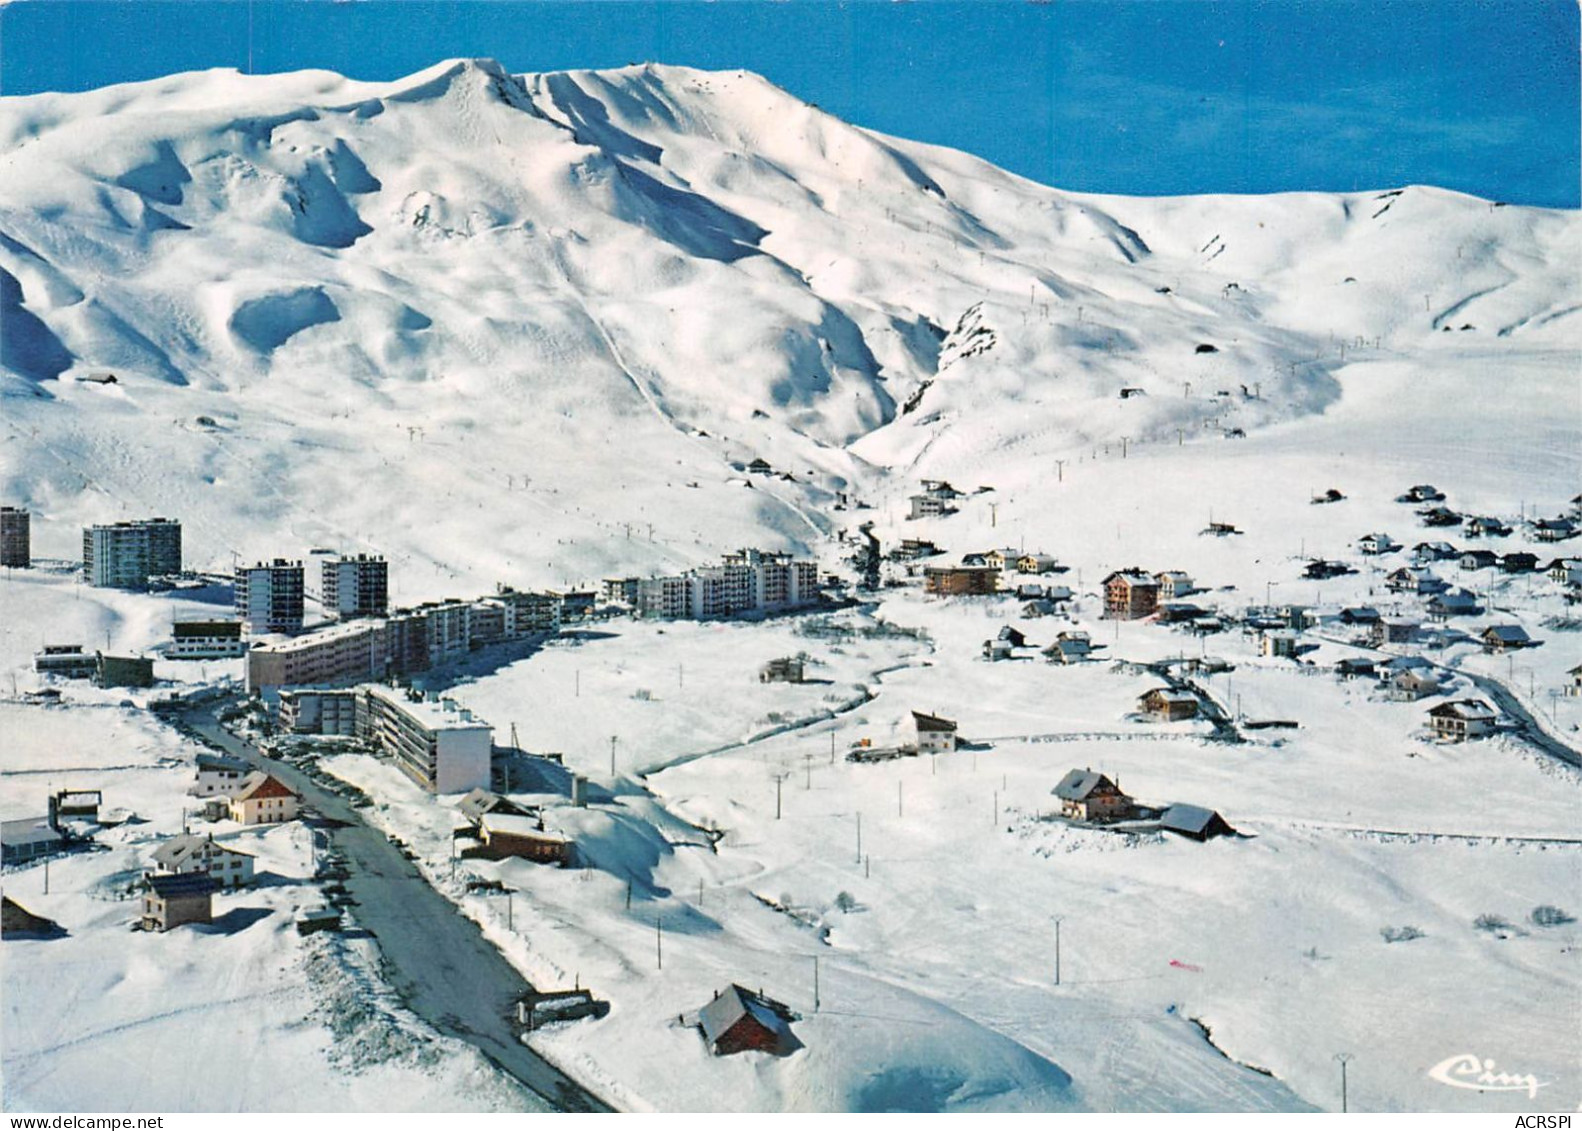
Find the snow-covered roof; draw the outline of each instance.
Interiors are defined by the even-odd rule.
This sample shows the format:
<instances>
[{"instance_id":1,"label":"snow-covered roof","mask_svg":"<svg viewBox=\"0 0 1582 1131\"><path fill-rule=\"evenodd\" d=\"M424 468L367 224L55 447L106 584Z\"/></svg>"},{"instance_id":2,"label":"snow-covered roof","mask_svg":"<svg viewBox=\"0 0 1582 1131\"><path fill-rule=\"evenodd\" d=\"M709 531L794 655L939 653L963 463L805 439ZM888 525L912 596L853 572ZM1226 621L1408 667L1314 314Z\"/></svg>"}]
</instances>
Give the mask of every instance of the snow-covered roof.
<instances>
[{"instance_id":1,"label":"snow-covered roof","mask_svg":"<svg viewBox=\"0 0 1582 1131\"><path fill-rule=\"evenodd\" d=\"M244 778L237 791L233 796L233 800L238 802L268 798L296 798L296 793L278 779L261 771L255 771Z\"/></svg>"},{"instance_id":2,"label":"snow-covered roof","mask_svg":"<svg viewBox=\"0 0 1582 1131\"><path fill-rule=\"evenodd\" d=\"M491 812L484 814L479 823L482 829L490 835L502 835L535 839L535 840L565 843L568 838L541 828L537 818L518 813Z\"/></svg>"},{"instance_id":3,"label":"snow-covered roof","mask_svg":"<svg viewBox=\"0 0 1582 1131\"><path fill-rule=\"evenodd\" d=\"M1483 634L1486 639L1492 639L1506 643L1528 642L1530 638L1524 629L1518 625L1491 625L1485 629Z\"/></svg>"},{"instance_id":4,"label":"snow-covered roof","mask_svg":"<svg viewBox=\"0 0 1582 1131\"><path fill-rule=\"evenodd\" d=\"M247 856L252 855L219 843L214 843L211 837L200 834L184 834L173 838L160 846L153 855L154 862L160 867L173 870L181 867L200 854L206 845L211 846L211 852Z\"/></svg>"},{"instance_id":5,"label":"snow-covered roof","mask_svg":"<svg viewBox=\"0 0 1582 1131\"><path fill-rule=\"evenodd\" d=\"M1433 717L1457 718L1466 721L1494 721L1497 717L1496 712L1486 703L1480 700L1467 699L1447 702L1431 708L1428 713Z\"/></svg>"},{"instance_id":6,"label":"snow-covered roof","mask_svg":"<svg viewBox=\"0 0 1582 1131\"><path fill-rule=\"evenodd\" d=\"M1160 817L1161 827L1169 830L1185 832L1200 836L1206 833L1216 820L1224 824L1223 818L1214 810L1183 803L1177 803L1169 806Z\"/></svg>"},{"instance_id":7,"label":"snow-covered roof","mask_svg":"<svg viewBox=\"0 0 1582 1131\"><path fill-rule=\"evenodd\" d=\"M776 1005L764 997L733 983L699 1011L699 1025L710 1048L746 1016L774 1034L782 1043L792 1037L789 1024Z\"/></svg>"},{"instance_id":8,"label":"snow-covered roof","mask_svg":"<svg viewBox=\"0 0 1582 1131\"><path fill-rule=\"evenodd\" d=\"M1101 787L1120 792L1117 786L1104 774L1088 769L1072 769L1053 790L1054 794L1063 800L1084 801Z\"/></svg>"},{"instance_id":9,"label":"snow-covered roof","mask_svg":"<svg viewBox=\"0 0 1582 1131\"><path fill-rule=\"evenodd\" d=\"M249 772L251 768L249 764L239 759L224 755L200 753L196 755L196 764L199 771L245 773Z\"/></svg>"},{"instance_id":10,"label":"snow-covered roof","mask_svg":"<svg viewBox=\"0 0 1582 1131\"><path fill-rule=\"evenodd\" d=\"M64 839L61 833L51 826L45 816L0 822L0 839L6 846L17 847L26 845L58 843Z\"/></svg>"},{"instance_id":11,"label":"snow-covered roof","mask_svg":"<svg viewBox=\"0 0 1582 1131\"><path fill-rule=\"evenodd\" d=\"M163 898L212 894L219 886L215 880L205 872L192 872L176 874L161 874L151 875L146 878L149 886L158 897Z\"/></svg>"}]
</instances>

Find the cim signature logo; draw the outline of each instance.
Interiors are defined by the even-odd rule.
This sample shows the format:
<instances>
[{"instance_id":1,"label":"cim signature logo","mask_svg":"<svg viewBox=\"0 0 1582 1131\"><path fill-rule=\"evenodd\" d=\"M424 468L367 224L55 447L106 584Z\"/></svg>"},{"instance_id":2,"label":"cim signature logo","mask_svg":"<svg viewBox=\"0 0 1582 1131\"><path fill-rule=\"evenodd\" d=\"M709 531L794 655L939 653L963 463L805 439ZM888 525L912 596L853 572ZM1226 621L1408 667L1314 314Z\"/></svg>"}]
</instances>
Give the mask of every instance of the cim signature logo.
<instances>
[{"instance_id":1,"label":"cim signature logo","mask_svg":"<svg viewBox=\"0 0 1582 1131\"><path fill-rule=\"evenodd\" d=\"M1550 1082L1541 1082L1531 1074L1522 1075L1497 1071L1494 1060L1481 1058L1473 1054L1459 1054L1448 1058L1428 1070L1427 1075L1435 1081L1453 1087L1483 1091L1525 1091L1530 1098L1535 1098L1538 1089Z\"/></svg>"}]
</instances>

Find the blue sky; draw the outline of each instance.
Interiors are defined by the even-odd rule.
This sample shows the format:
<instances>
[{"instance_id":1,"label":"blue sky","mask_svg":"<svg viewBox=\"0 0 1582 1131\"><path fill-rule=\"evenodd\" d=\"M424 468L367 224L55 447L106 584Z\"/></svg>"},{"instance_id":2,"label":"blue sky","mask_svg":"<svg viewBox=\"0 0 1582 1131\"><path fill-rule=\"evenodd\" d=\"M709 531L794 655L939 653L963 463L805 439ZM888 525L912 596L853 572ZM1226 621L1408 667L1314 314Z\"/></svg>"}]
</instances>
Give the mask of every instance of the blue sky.
<instances>
[{"instance_id":1,"label":"blue sky","mask_svg":"<svg viewBox=\"0 0 1582 1131\"><path fill-rule=\"evenodd\" d=\"M1023 175L1068 189L1138 194L1370 189L1425 182L1519 203L1572 207L1582 205L1582 111L1577 4L1570 0L1002 0L836 3L808 0L563 0L559 2L384 0L20 0L0 9L0 93L82 89L212 66L248 67L263 72L322 66L364 79L397 78L448 56L493 56L515 71L611 66L649 60L713 68L749 68L850 121L894 134L966 149Z\"/></svg>"}]
</instances>

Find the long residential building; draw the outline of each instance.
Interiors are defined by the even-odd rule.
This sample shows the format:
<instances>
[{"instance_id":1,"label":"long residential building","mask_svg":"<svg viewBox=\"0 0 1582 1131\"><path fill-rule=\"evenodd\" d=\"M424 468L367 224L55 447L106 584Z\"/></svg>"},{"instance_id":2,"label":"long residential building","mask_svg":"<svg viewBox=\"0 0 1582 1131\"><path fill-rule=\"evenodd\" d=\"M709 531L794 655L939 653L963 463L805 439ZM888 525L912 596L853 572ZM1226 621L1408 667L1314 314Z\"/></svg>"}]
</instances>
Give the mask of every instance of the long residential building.
<instances>
[{"instance_id":1,"label":"long residential building","mask_svg":"<svg viewBox=\"0 0 1582 1131\"><path fill-rule=\"evenodd\" d=\"M787 553L745 549L725 555L721 565L695 569L681 575L646 578L636 582L636 609L641 616L660 619L714 619L756 612L768 612L815 605L819 599L818 563L810 560L795 560Z\"/></svg>"},{"instance_id":2,"label":"long residential building","mask_svg":"<svg viewBox=\"0 0 1582 1131\"><path fill-rule=\"evenodd\" d=\"M271 562L236 568L234 586L234 608L252 634L291 633L301 632L304 616L304 574L301 561L291 562L278 558Z\"/></svg>"},{"instance_id":3,"label":"long residential building","mask_svg":"<svg viewBox=\"0 0 1582 1131\"><path fill-rule=\"evenodd\" d=\"M372 682L419 673L487 645L553 634L559 627L559 602L551 595L521 592L503 586L494 596L472 601L442 601L398 611L386 617L351 621L293 638L255 641L248 654L246 686L250 694L271 694L280 687L330 687Z\"/></svg>"},{"instance_id":4,"label":"long residential building","mask_svg":"<svg viewBox=\"0 0 1582 1131\"><path fill-rule=\"evenodd\" d=\"M0 567L29 568L31 564L30 513L24 508L7 505L0 507Z\"/></svg>"},{"instance_id":5,"label":"long residential building","mask_svg":"<svg viewBox=\"0 0 1582 1131\"><path fill-rule=\"evenodd\" d=\"M243 623L238 619L207 618L175 621L172 625L172 640L165 654L171 658L200 659L234 658L245 654L248 647L242 635Z\"/></svg>"},{"instance_id":6,"label":"long residential building","mask_svg":"<svg viewBox=\"0 0 1582 1131\"><path fill-rule=\"evenodd\" d=\"M391 636L385 621L371 620L348 623L292 639L254 641L247 654L246 689L250 694L266 694L280 687L348 684L383 679L400 671L423 670L408 668L396 669L392 663Z\"/></svg>"},{"instance_id":7,"label":"long residential building","mask_svg":"<svg viewBox=\"0 0 1582 1131\"><path fill-rule=\"evenodd\" d=\"M358 689L356 724L358 735L371 739L410 778L431 793L463 793L476 788L490 788L492 728L452 701L415 700L392 688L371 686Z\"/></svg>"},{"instance_id":8,"label":"long residential building","mask_svg":"<svg viewBox=\"0 0 1582 1131\"><path fill-rule=\"evenodd\" d=\"M420 786L432 793L456 793L489 788L493 745L492 728L450 699L433 700L389 686L367 685L353 689L284 691L281 696L280 726L291 733L348 735L368 741Z\"/></svg>"},{"instance_id":9,"label":"long residential building","mask_svg":"<svg viewBox=\"0 0 1582 1131\"><path fill-rule=\"evenodd\" d=\"M182 567L182 531L179 521L160 517L150 519L94 525L83 529L83 561L88 584L97 587L146 589L151 578L181 573Z\"/></svg>"}]
</instances>

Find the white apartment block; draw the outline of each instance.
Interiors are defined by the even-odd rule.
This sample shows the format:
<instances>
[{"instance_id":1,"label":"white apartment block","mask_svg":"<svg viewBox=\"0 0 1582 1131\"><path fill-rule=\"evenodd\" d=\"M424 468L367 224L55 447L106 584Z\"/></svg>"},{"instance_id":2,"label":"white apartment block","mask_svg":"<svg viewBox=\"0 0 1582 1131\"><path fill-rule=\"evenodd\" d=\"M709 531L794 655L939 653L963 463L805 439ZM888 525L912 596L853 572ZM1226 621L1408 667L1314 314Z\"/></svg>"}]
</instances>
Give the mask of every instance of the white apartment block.
<instances>
[{"instance_id":1,"label":"white apartment block","mask_svg":"<svg viewBox=\"0 0 1582 1131\"><path fill-rule=\"evenodd\" d=\"M304 576L302 563L276 559L271 563L261 563L248 567L238 567L235 572L235 610L253 634L301 632L304 613Z\"/></svg>"},{"instance_id":2,"label":"white apartment block","mask_svg":"<svg viewBox=\"0 0 1582 1131\"><path fill-rule=\"evenodd\" d=\"M399 689L377 686L358 688L358 734L375 742L383 754L427 792L441 794L462 793L491 786L492 728L452 701L415 700Z\"/></svg>"},{"instance_id":3,"label":"white apartment block","mask_svg":"<svg viewBox=\"0 0 1582 1131\"><path fill-rule=\"evenodd\" d=\"M641 616L662 619L690 619L693 615L692 586L689 578L678 576L667 576L641 579L638 588L637 610Z\"/></svg>"},{"instance_id":4,"label":"white apartment block","mask_svg":"<svg viewBox=\"0 0 1582 1131\"><path fill-rule=\"evenodd\" d=\"M87 584L97 587L146 589L152 577L177 574L182 571L182 536L180 522L156 516L156 518L95 525L83 529L83 559Z\"/></svg>"},{"instance_id":5,"label":"white apartment block","mask_svg":"<svg viewBox=\"0 0 1582 1131\"><path fill-rule=\"evenodd\" d=\"M355 736L358 692L352 689L335 690L327 689L285 689L280 692L279 720L282 729L292 733L343 736Z\"/></svg>"},{"instance_id":6,"label":"white apartment block","mask_svg":"<svg viewBox=\"0 0 1582 1131\"><path fill-rule=\"evenodd\" d=\"M637 610L641 616L662 619L709 619L733 616L745 613L789 609L817 603L819 592L817 562L792 560L789 554L746 549L725 555L722 565L695 569L682 576L641 579L636 585Z\"/></svg>"},{"instance_id":7,"label":"white apartment block","mask_svg":"<svg viewBox=\"0 0 1582 1131\"><path fill-rule=\"evenodd\" d=\"M325 611L345 619L384 615L388 610L388 564L383 557L363 554L332 557L320 563L320 600Z\"/></svg>"}]
</instances>

